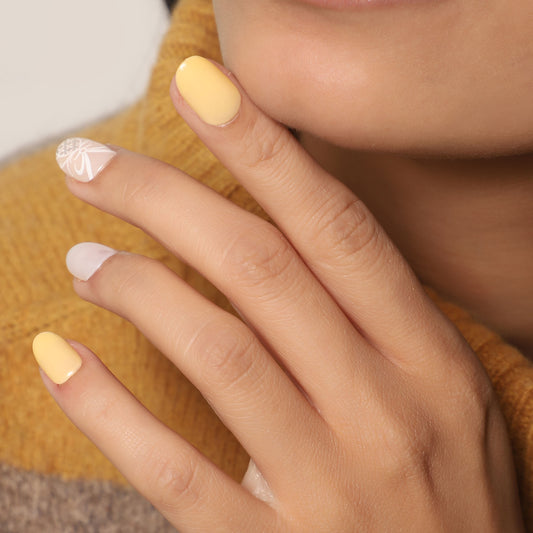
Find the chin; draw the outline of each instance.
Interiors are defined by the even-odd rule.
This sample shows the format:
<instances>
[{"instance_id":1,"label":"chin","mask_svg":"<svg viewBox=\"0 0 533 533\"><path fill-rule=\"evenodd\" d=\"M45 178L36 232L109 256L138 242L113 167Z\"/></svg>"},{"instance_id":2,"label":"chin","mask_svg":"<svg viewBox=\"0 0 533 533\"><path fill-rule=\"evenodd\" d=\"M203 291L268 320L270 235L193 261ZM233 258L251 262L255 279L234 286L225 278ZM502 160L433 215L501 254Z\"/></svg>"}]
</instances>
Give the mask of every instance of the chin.
<instances>
[{"instance_id":1,"label":"chin","mask_svg":"<svg viewBox=\"0 0 533 533\"><path fill-rule=\"evenodd\" d=\"M263 90L264 85L252 81L246 88L253 100L265 113L294 131L304 132L336 146L359 151L389 153L414 157L437 158L480 158L510 156L533 152L533 128L529 131L495 121L491 123L483 112L479 120L465 120L463 112L455 116L451 113L435 113L433 109L420 108L406 112L405 106L361 105L362 98L343 102L339 97L325 100L319 95L302 95L298 98L293 96L286 98L284 89L272 90L272 84L267 92Z\"/></svg>"}]
</instances>

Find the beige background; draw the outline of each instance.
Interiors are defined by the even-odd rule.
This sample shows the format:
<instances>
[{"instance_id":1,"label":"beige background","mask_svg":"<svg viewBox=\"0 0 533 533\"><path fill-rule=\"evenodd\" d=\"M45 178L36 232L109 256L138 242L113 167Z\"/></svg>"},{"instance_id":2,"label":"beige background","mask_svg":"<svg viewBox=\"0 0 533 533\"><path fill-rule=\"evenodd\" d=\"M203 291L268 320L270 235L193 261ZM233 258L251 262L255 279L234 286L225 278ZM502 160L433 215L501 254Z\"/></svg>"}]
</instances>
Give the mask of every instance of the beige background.
<instances>
[{"instance_id":1,"label":"beige background","mask_svg":"<svg viewBox=\"0 0 533 533\"><path fill-rule=\"evenodd\" d=\"M161 39L167 29L169 15L163 0L40 0L14 1L0 0L0 162L39 145L50 139L64 135L84 124L91 123L124 107L138 98L146 87Z\"/></svg>"}]
</instances>

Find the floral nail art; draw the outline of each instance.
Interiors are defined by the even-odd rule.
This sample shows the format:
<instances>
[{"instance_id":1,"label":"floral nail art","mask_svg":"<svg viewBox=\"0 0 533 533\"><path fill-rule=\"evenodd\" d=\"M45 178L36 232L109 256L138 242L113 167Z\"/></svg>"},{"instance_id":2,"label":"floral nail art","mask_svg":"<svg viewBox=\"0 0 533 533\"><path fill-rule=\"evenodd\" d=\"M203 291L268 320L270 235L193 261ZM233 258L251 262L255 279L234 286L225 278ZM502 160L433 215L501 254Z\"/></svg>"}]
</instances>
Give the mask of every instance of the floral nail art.
<instances>
[{"instance_id":1,"label":"floral nail art","mask_svg":"<svg viewBox=\"0 0 533 533\"><path fill-rule=\"evenodd\" d=\"M95 178L107 165L116 154L116 152L105 145L88 139L80 138L69 138L64 141L58 146L56 154L56 159L59 166L66 174L75 179L82 182L89 182Z\"/></svg>"}]
</instances>

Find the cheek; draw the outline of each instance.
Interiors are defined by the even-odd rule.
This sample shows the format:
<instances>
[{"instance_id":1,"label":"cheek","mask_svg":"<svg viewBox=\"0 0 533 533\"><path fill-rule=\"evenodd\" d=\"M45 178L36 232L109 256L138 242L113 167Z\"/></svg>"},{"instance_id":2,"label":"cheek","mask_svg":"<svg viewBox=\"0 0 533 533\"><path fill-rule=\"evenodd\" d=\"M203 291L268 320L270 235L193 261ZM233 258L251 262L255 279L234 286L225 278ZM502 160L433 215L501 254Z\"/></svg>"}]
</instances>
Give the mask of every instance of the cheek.
<instances>
[{"instance_id":1,"label":"cheek","mask_svg":"<svg viewBox=\"0 0 533 533\"><path fill-rule=\"evenodd\" d=\"M533 149L533 107L530 96L533 79L533 47L529 32L512 31L501 22L505 13L512 28L514 19L507 13L480 9L474 5L469 12L447 3L429 22L426 17L412 17L404 23L397 17L388 21L380 20L379 32L374 21L347 28L309 19L297 32L287 24L288 17L265 19L239 9L218 21L224 61L237 76L251 97L267 114L291 127L311 133L337 145L364 150L377 150L430 155L478 155L514 153ZM518 47L517 39L522 33L523 41Z\"/></svg>"}]
</instances>

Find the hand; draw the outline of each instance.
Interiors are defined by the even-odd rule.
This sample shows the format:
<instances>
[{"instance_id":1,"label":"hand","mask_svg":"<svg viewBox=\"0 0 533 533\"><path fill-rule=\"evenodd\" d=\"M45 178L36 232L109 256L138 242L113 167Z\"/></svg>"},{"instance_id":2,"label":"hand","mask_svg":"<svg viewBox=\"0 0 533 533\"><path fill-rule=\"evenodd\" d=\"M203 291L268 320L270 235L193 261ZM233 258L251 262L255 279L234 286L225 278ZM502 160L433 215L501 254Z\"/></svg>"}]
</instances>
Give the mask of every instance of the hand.
<instances>
[{"instance_id":1,"label":"hand","mask_svg":"<svg viewBox=\"0 0 533 533\"><path fill-rule=\"evenodd\" d=\"M129 319L190 378L249 453L253 460L242 484L234 482L186 442L149 414L86 347L71 343L82 359L81 368L62 386L44 377L46 386L67 415L180 531L282 532L401 531L518 531L522 528L513 466L504 422L485 372L464 340L428 299L412 271L368 210L348 189L317 166L286 129L262 113L248 98L236 81L222 69L221 84L232 109L214 120L194 97L172 85L171 95L177 110L203 141L264 207L278 227L245 212L176 168L125 150L90 146L84 153L62 150L60 160L69 173L68 186L77 197L144 229L221 289L242 315L242 321L206 300L158 262L140 256L82 245L72 250L69 261L79 296ZM45 352L40 361L46 372L49 354Z\"/></svg>"}]
</instances>

